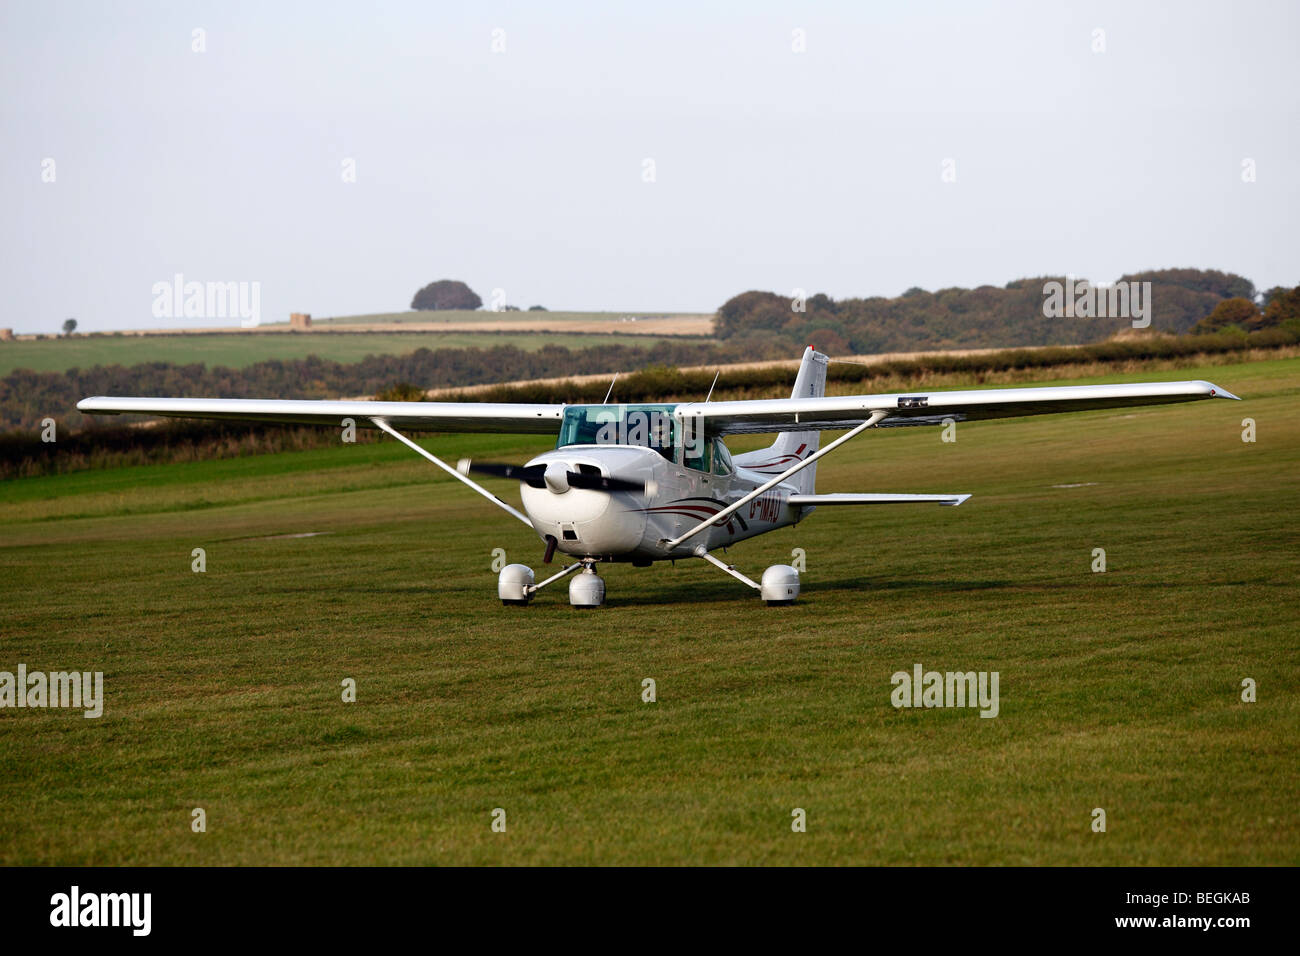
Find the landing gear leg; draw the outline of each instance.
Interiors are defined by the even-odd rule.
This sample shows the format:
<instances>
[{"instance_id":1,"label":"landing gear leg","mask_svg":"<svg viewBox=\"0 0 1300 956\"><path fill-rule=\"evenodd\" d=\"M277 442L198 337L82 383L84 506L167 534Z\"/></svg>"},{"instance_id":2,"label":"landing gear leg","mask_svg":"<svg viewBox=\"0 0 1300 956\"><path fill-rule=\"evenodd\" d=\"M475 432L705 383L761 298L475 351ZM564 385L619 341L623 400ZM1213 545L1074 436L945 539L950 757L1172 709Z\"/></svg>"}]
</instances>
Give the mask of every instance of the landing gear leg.
<instances>
[{"instance_id":1,"label":"landing gear leg","mask_svg":"<svg viewBox=\"0 0 1300 956\"><path fill-rule=\"evenodd\" d=\"M701 545L694 550L695 555L709 562L753 589L757 590L769 606L783 606L793 604L799 595L799 576L797 570L787 565L773 565L764 572L761 584L755 582L742 573L713 556Z\"/></svg>"},{"instance_id":2,"label":"landing gear leg","mask_svg":"<svg viewBox=\"0 0 1300 956\"><path fill-rule=\"evenodd\" d=\"M526 606L540 589L584 566L584 562L576 562L539 583L534 583L534 574L531 568L521 564L508 565L500 571L498 589L499 597L504 605ZM603 582L600 582L602 594L603 601Z\"/></svg>"}]
</instances>

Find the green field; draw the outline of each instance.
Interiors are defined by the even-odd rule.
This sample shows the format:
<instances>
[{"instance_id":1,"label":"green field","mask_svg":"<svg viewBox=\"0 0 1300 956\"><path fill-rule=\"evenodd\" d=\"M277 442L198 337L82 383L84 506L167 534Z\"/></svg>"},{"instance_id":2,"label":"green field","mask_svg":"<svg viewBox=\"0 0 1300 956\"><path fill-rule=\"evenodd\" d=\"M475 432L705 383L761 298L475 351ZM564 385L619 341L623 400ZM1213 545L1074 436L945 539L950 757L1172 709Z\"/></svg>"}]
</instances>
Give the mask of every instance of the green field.
<instances>
[{"instance_id":1,"label":"green field","mask_svg":"<svg viewBox=\"0 0 1300 956\"><path fill-rule=\"evenodd\" d=\"M240 368L271 359L290 360L314 355L344 363L357 362L371 355L405 355L420 348L491 347L509 345L533 351L549 344L575 348L612 344L650 347L665 337L621 334L546 332L447 332L364 332L341 334L295 334L241 333L161 336L90 336L0 343L0 377L18 368L61 372L68 369L117 364L126 366L154 361Z\"/></svg>"},{"instance_id":2,"label":"green field","mask_svg":"<svg viewBox=\"0 0 1300 956\"><path fill-rule=\"evenodd\" d=\"M942 444L938 428L869 432L823 461L817 490L973 492L964 507L824 509L801 525L733 548L730 558L751 575L805 548L804 596L794 608L768 608L737 583L704 563L605 570L609 604L596 612L570 609L563 583L520 610L497 603L491 549L541 569L541 546L524 529L393 442L255 458L69 474L0 484L0 670L103 670L107 704L100 720L61 710L0 710L0 864L528 863L1009 864L1300 864L1300 650L1300 538L1293 513L1300 462L1300 358L1124 378L1207 378L1247 399L959 425L956 444ZM926 669L999 672L1000 716L982 720L974 710L894 710L889 675L920 662ZM447 455L521 461L540 444L522 437L448 436L427 441ZM194 547L207 549L207 573L190 572ZM1258 442L1240 441L1244 416L1257 420ZM658 703L641 702L643 678L657 680ZM807 833L791 833L792 809L807 810ZM1105 548L1109 570L1091 573L1092 549ZM207 811L207 833L190 832L194 807ZM1257 681L1258 702L1240 701L1242 679ZM357 680L357 703L340 701L344 678ZM1107 810L1107 833L1090 832L1096 807ZM496 807L507 811L507 833L489 827Z\"/></svg>"},{"instance_id":3,"label":"green field","mask_svg":"<svg viewBox=\"0 0 1300 956\"><path fill-rule=\"evenodd\" d=\"M639 320L685 316L702 316L702 313L650 312L596 312L550 311L537 312L523 311L500 312L489 309L472 310L435 310L421 311L411 310L394 313L381 313L334 317L313 318L313 325L332 325L398 323L436 323L493 322L523 320L540 320L549 322L606 321L614 325L622 324L625 318L635 317Z\"/></svg>"}]
</instances>

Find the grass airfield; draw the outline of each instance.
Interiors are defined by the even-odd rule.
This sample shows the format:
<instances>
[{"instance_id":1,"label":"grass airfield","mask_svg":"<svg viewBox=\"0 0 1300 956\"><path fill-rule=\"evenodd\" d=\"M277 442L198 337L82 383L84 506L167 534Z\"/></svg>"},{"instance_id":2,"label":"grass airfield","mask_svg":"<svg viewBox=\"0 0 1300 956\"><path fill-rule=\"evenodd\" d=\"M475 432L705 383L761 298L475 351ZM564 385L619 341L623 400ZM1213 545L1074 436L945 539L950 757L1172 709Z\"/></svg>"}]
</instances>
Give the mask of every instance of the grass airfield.
<instances>
[{"instance_id":1,"label":"grass airfield","mask_svg":"<svg viewBox=\"0 0 1300 956\"><path fill-rule=\"evenodd\" d=\"M147 362L197 363L238 369L269 360L289 361L313 356L343 363L357 362L373 355L407 355L419 349L516 347L530 352L551 345L577 349L601 345L623 345L649 347L672 337L591 332L568 332L558 325L556 331L361 331L344 334L216 333L181 335L123 336L106 335L10 342L0 345L0 376L21 368L44 372L118 364L126 366Z\"/></svg>"},{"instance_id":2,"label":"grass airfield","mask_svg":"<svg viewBox=\"0 0 1300 956\"><path fill-rule=\"evenodd\" d=\"M595 612L571 609L563 581L520 610L496 601L493 548L541 570L541 544L523 528L394 442L224 461L153 466L10 481L0 485L0 670L103 670L106 703L98 721L64 710L0 710L0 864L932 864L1207 865L1300 863L1300 650L1300 540L1293 511L1300 468L1300 358L1105 379L1209 379L1247 399L959 425L956 444L942 444L938 428L869 432L822 461L818 491L973 492L965 506L822 509L800 525L735 547L728 557L751 576L805 548L802 600L793 608L768 608L735 581L701 562L604 569L609 603ZM893 709L889 675L921 663L926 669L1000 672L1000 716L982 720L975 709ZM425 443L446 456L521 461L544 446L529 437L443 436ZM791 833L793 808L807 810L807 833ZM191 573L193 548L206 549L207 573ZM1256 704L1239 699L1245 677L1259 684ZM193 808L207 811L207 833L190 831ZM1240 441L1245 416L1256 419L1258 442ZM641 702L643 678L657 681L658 702ZM357 703L341 702L343 679L356 679ZM1095 807L1107 810L1107 833L1090 830ZM1092 574L1093 549L1101 547L1109 570ZM514 483L490 482L494 491L517 502ZM490 829L496 807L506 809L506 833Z\"/></svg>"}]
</instances>

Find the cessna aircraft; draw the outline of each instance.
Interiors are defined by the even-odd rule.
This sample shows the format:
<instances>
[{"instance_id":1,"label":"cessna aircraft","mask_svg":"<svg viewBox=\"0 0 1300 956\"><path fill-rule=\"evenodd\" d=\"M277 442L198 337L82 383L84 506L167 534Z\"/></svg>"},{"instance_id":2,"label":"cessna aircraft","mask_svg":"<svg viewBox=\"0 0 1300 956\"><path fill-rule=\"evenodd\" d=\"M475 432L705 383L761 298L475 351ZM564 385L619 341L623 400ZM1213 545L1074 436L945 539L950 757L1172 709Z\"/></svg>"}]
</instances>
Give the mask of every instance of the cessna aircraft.
<instances>
[{"instance_id":1,"label":"cessna aircraft","mask_svg":"<svg viewBox=\"0 0 1300 956\"><path fill-rule=\"evenodd\" d=\"M597 563L619 561L647 567L655 561L700 558L757 591L769 605L793 604L799 593L798 570L788 565L771 565L757 583L711 552L800 521L819 506L924 503L958 506L969 494L815 494L814 480L818 460L868 429L1181 402L1237 396L1205 381L1000 389L825 397L828 356L806 348L790 399L644 404L581 405L91 397L77 403L81 412L325 425L369 424L389 434L532 529L545 543L544 563L550 564L557 550L576 560L538 583L530 567L513 563L500 571L497 594L505 605L527 605L540 589L580 569L570 583L570 602L574 607L595 608L604 603L605 584L596 571ZM558 435L555 447L520 466L462 461L454 468L410 439L394 426L443 432L486 432ZM469 478L470 472L519 480L523 513ZM780 433L772 446L732 457L722 439L744 433ZM821 430L846 430L845 434L819 448Z\"/></svg>"}]
</instances>

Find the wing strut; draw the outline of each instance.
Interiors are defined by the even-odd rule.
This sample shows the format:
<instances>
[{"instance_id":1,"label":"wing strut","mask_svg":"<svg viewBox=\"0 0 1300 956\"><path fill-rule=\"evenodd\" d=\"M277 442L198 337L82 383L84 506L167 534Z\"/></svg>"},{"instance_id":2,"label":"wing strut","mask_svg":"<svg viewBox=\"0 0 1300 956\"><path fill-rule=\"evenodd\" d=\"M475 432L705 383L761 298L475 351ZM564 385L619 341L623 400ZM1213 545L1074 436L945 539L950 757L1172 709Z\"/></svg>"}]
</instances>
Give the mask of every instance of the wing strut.
<instances>
[{"instance_id":1,"label":"wing strut","mask_svg":"<svg viewBox=\"0 0 1300 956\"><path fill-rule=\"evenodd\" d=\"M531 529L535 528L530 519L519 511L449 465L391 427L382 417L371 417L371 421L378 428L397 439L422 456L441 468L453 477L460 481L525 524Z\"/></svg>"},{"instance_id":2,"label":"wing strut","mask_svg":"<svg viewBox=\"0 0 1300 956\"><path fill-rule=\"evenodd\" d=\"M866 429L878 423L889 414L883 410L873 410L867 419L852 429L780 474L759 486L733 503L676 538L666 542L664 546L668 550L675 548L684 541L714 525L718 524L744 505L787 479L842 444L850 440Z\"/></svg>"}]
</instances>

